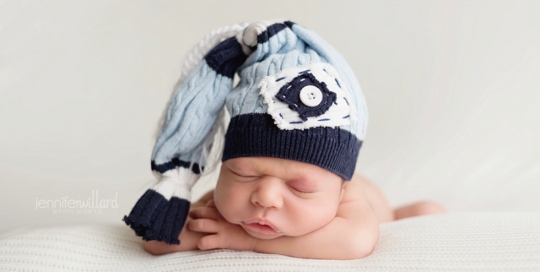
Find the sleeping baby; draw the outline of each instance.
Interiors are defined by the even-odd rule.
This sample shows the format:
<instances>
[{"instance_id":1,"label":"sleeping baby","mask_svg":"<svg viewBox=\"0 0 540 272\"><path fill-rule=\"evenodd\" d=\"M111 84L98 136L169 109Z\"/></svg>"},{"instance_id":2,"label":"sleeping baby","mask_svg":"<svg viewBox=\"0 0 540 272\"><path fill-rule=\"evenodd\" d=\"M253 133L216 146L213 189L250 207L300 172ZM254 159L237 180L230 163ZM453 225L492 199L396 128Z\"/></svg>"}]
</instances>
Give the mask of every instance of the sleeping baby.
<instances>
[{"instance_id":1,"label":"sleeping baby","mask_svg":"<svg viewBox=\"0 0 540 272\"><path fill-rule=\"evenodd\" d=\"M160 182L145 192L124 220L144 241L144 249L155 255L181 251L225 248L277 254L303 258L330 259L354 259L369 256L377 242L380 223L415 216L444 212L444 208L433 202L419 202L392 211L378 187L354 172L367 124L367 109L360 87L352 71L340 54L316 34L295 23L287 22L260 22L244 26L235 33L227 32L223 40L213 47L194 68L174 93L168 105L164 121L152 154L152 169L160 178ZM220 148L222 163L216 188L191 205L191 188L207 168L207 155L211 148ZM231 115L222 150L214 141L221 125L224 106ZM239 74L240 82L233 87L233 76Z\"/></svg>"}]
</instances>

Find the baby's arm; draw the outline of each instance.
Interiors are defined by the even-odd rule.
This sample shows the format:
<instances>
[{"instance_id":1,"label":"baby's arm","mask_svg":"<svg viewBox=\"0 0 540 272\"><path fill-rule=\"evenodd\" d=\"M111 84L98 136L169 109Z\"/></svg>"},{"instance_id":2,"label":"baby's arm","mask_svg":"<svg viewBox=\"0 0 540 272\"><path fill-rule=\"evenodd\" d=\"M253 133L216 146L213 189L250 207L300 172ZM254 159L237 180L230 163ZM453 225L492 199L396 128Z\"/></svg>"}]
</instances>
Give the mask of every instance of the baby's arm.
<instances>
[{"instance_id":1,"label":"baby's arm","mask_svg":"<svg viewBox=\"0 0 540 272\"><path fill-rule=\"evenodd\" d=\"M203 220L195 220L190 222L189 229L211 234L199 240L198 248L202 249L227 248L242 250L251 250L264 253L275 253L294 257L324 259L353 259L368 256L372 251L378 239L378 221L368 202L359 176L355 175L352 180L346 184L344 196L339 206L336 216L330 223L319 229L303 236L293 237L286 236L268 240L256 239L245 232L240 226L229 223L222 218L214 207L195 209L192 214L195 218L199 218Z\"/></svg>"},{"instance_id":2,"label":"baby's arm","mask_svg":"<svg viewBox=\"0 0 540 272\"><path fill-rule=\"evenodd\" d=\"M162 241L143 241L143 248L148 252L154 255L159 255L181 251L198 250L197 245L200 239L208 234L192 231L187 228L187 222L193 218L188 217L184 226L179 236L179 240L181 241L180 245L173 245L167 244ZM213 199L213 190L204 195L200 200L192 204L190 210L199 207L203 207L211 199Z\"/></svg>"}]
</instances>

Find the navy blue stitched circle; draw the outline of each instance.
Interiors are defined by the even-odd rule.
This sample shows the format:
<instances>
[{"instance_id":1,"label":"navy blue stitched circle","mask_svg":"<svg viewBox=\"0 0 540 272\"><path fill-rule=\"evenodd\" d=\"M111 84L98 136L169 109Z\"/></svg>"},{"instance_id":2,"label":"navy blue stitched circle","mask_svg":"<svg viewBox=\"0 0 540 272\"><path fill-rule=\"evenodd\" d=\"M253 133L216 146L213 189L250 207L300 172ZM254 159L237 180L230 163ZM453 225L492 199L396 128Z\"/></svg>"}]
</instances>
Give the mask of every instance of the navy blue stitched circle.
<instances>
[{"instance_id":1,"label":"navy blue stitched circle","mask_svg":"<svg viewBox=\"0 0 540 272\"><path fill-rule=\"evenodd\" d=\"M310 73L302 73L296 77L289 83L281 87L279 92L276 94L276 98L287 104L290 109L299 113L300 117L303 121L306 121L308 117L315 117L324 114L336 100L336 94L328 89L325 82L320 82ZM314 86L320 90L322 94L322 100L319 105L312 107L307 106L302 103L300 97L300 91L307 86Z\"/></svg>"}]
</instances>

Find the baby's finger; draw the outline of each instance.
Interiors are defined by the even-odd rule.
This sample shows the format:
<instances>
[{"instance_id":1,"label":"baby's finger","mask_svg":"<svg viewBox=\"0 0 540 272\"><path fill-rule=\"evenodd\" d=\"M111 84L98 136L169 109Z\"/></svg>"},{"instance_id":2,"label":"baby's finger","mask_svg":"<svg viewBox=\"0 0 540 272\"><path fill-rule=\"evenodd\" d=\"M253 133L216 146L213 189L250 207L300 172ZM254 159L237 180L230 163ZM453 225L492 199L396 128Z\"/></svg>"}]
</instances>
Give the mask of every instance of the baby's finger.
<instances>
[{"instance_id":1,"label":"baby's finger","mask_svg":"<svg viewBox=\"0 0 540 272\"><path fill-rule=\"evenodd\" d=\"M190 212L190 216L196 219L205 219L203 218L212 219L219 219L221 216L217 210L218 209L206 207L200 207L202 208L192 209Z\"/></svg>"},{"instance_id":2,"label":"baby's finger","mask_svg":"<svg viewBox=\"0 0 540 272\"><path fill-rule=\"evenodd\" d=\"M215 201L212 199L210 199L206 204L207 207L216 207L215 205Z\"/></svg>"},{"instance_id":3,"label":"baby's finger","mask_svg":"<svg viewBox=\"0 0 540 272\"><path fill-rule=\"evenodd\" d=\"M220 248L219 243L219 239L218 235L209 235L202 237L199 241L197 245L200 250L208 250Z\"/></svg>"},{"instance_id":4,"label":"baby's finger","mask_svg":"<svg viewBox=\"0 0 540 272\"><path fill-rule=\"evenodd\" d=\"M214 220L210 219L196 219L194 220L190 220L188 223L188 229L195 232L212 233L217 233L219 228L218 222Z\"/></svg>"}]
</instances>

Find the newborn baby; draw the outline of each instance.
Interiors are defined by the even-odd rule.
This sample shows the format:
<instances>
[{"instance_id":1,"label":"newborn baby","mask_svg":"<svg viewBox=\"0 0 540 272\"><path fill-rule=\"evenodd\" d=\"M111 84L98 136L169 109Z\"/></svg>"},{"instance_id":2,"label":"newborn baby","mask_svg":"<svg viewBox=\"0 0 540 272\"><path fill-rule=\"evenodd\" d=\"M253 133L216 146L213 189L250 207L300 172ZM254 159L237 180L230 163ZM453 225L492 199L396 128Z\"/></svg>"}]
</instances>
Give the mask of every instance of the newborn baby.
<instances>
[{"instance_id":1,"label":"newborn baby","mask_svg":"<svg viewBox=\"0 0 540 272\"><path fill-rule=\"evenodd\" d=\"M334 259L352 259L365 257L371 253L377 241L379 223L387 222L407 217L444 212L444 208L434 202L420 202L392 211L381 192L372 183L358 175L354 175L352 181L345 181L337 175L314 165L296 161L264 157L230 159L223 163L215 191L210 192L194 205L190 213L191 217L179 237L182 242L180 245L168 245L164 242L144 241L144 247L148 252L157 255L186 250L226 248L240 250L248 250L266 253L274 253L303 258Z\"/></svg>"},{"instance_id":2,"label":"newborn baby","mask_svg":"<svg viewBox=\"0 0 540 272\"><path fill-rule=\"evenodd\" d=\"M190 72L171 98L152 155L151 168L161 180L141 197L124 221L145 241L144 248L155 255L184 250L223 248L281 254L305 258L342 259L363 258L371 253L377 241L379 223L416 215L428 214L444 211L439 205L428 202L418 203L392 211L380 191L371 183L354 173L359 152L364 140L367 124L367 110L361 89L351 69L340 54L315 33L287 20L283 22L262 22L226 28L212 33L223 37L209 37L203 41L220 40ZM191 206L191 189L207 165L206 155L211 148L219 148L213 141L223 119L219 117L225 107L230 116L221 157L223 163L215 190ZM240 82L233 87L233 76L239 74Z\"/></svg>"}]
</instances>

